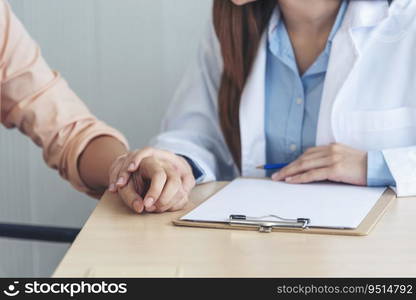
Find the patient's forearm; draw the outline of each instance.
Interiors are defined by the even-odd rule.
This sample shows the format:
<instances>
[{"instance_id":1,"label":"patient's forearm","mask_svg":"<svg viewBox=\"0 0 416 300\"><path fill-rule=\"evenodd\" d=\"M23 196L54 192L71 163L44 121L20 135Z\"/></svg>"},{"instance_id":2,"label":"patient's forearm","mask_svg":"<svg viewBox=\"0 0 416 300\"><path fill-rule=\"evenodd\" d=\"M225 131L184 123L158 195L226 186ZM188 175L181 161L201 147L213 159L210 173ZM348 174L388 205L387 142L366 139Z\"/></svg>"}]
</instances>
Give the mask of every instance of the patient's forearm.
<instances>
[{"instance_id":1,"label":"patient's forearm","mask_svg":"<svg viewBox=\"0 0 416 300\"><path fill-rule=\"evenodd\" d=\"M114 138L109 136L100 136L90 142L79 159L78 166L81 178L88 187L97 191L104 191L108 186L109 177L108 173L111 165L117 157L126 153L127 151L126 147L121 142Z\"/></svg>"}]
</instances>

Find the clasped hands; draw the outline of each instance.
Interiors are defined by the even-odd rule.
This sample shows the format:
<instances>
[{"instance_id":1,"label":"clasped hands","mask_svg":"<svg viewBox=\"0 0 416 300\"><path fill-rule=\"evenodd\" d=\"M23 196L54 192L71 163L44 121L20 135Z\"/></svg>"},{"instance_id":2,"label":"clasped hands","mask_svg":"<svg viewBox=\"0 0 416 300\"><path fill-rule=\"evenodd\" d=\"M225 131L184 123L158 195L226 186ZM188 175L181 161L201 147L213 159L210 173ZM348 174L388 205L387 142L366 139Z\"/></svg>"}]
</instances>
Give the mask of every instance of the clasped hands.
<instances>
[{"instance_id":1,"label":"clasped hands","mask_svg":"<svg viewBox=\"0 0 416 300\"><path fill-rule=\"evenodd\" d=\"M130 152L117 158L112 165L109 173L109 192L118 193L126 205L139 214L144 212L153 213L160 213L170 211L177 211L183 209L189 201L189 194L196 184L191 167L183 157L163 150L148 147L143 149ZM341 144L333 144L326 146L313 147L309 149L295 161L271 176L273 181L283 181L293 184L300 184L327 180L331 181L363 186L367 184L367 153Z\"/></svg>"}]
</instances>

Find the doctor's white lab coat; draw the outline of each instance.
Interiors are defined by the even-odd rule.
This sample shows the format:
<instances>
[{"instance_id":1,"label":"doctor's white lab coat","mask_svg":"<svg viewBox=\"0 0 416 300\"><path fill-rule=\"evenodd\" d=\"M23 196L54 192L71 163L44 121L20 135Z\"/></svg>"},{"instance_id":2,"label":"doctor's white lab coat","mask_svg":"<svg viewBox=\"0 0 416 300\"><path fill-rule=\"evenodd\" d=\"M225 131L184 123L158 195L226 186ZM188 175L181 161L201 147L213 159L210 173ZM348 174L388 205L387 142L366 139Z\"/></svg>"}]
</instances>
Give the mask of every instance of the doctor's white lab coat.
<instances>
[{"instance_id":1,"label":"doctor's white lab coat","mask_svg":"<svg viewBox=\"0 0 416 300\"><path fill-rule=\"evenodd\" d=\"M316 144L325 145L336 142L345 144L357 149L366 150L382 150L389 168L396 181L398 196L416 196L416 0L394 0L390 8L387 1L351 1L342 25L334 39L325 82L319 117ZM242 153L242 175L237 169L223 137L219 123L217 105L217 97L222 70L222 60L217 38L211 25L200 47L197 59L182 82L163 122L162 131L152 142L153 146L189 157L205 174L203 181L222 180L230 179L236 176L265 176L264 171L256 170L256 166L266 163L266 150L264 120L265 98L266 35L263 37L253 69L243 93L240 109L240 118Z\"/></svg>"}]
</instances>

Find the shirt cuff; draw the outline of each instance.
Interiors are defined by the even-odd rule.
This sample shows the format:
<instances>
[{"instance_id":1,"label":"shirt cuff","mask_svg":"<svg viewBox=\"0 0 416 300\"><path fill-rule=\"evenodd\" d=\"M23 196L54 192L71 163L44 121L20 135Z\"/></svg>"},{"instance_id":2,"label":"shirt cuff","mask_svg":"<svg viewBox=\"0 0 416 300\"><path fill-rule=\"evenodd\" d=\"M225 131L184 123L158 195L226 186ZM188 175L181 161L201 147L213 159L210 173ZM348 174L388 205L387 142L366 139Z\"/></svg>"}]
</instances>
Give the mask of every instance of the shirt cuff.
<instances>
[{"instance_id":1,"label":"shirt cuff","mask_svg":"<svg viewBox=\"0 0 416 300\"><path fill-rule=\"evenodd\" d=\"M202 169L198 166L196 164L194 161L187 157L182 155L178 155L184 158L188 163L191 166L193 174L194 177L196 182L199 183L204 179L205 175L205 174Z\"/></svg>"},{"instance_id":2,"label":"shirt cuff","mask_svg":"<svg viewBox=\"0 0 416 300\"><path fill-rule=\"evenodd\" d=\"M367 168L367 185L371 187L386 186L395 186L396 183L392 175L383 155L382 151L368 151Z\"/></svg>"}]
</instances>

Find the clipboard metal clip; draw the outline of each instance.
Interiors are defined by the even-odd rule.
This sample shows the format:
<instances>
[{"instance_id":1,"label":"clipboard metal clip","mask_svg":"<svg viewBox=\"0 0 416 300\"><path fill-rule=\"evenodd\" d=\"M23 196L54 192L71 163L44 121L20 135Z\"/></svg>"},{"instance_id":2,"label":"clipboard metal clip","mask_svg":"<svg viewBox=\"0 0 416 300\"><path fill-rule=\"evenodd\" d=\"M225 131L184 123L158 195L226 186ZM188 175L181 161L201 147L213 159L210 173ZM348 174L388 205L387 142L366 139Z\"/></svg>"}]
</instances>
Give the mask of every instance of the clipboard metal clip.
<instances>
[{"instance_id":1,"label":"clipboard metal clip","mask_svg":"<svg viewBox=\"0 0 416 300\"><path fill-rule=\"evenodd\" d=\"M258 227L260 232L264 233L268 233L272 232L273 228L291 228L295 229L298 228L303 230L307 229L311 221L310 219L306 218L289 219L280 217L276 215L271 215L260 217L250 217L243 215L230 215L229 220L229 224L232 226ZM269 220L273 218L275 220Z\"/></svg>"}]
</instances>

